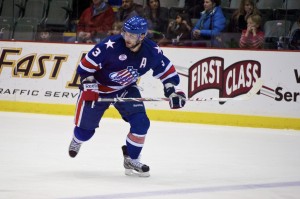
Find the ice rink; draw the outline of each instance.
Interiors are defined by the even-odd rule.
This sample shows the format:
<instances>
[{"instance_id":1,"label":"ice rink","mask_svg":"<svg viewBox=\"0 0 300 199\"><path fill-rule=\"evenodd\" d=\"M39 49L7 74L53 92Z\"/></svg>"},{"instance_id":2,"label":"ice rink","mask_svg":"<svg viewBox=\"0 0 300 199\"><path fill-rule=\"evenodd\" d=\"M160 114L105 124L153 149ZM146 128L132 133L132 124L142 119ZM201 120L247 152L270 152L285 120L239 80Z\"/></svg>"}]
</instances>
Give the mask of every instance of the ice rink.
<instances>
[{"instance_id":1,"label":"ice rink","mask_svg":"<svg viewBox=\"0 0 300 199\"><path fill-rule=\"evenodd\" d=\"M125 138L129 130L128 124L119 119L103 119L93 138L84 144L75 160L68 156L68 147L72 137L73 125L73 116L61 116L0 112L0 199L53 199L119 199L124 198L161 199L251 199L255 198L266 199L300 199L300 131L231 127L207 125L157 122L152 121L142 154L142 162L150 166L150 178L124 176L121 147L125 142Z\"/></svg>"}]
</instances>

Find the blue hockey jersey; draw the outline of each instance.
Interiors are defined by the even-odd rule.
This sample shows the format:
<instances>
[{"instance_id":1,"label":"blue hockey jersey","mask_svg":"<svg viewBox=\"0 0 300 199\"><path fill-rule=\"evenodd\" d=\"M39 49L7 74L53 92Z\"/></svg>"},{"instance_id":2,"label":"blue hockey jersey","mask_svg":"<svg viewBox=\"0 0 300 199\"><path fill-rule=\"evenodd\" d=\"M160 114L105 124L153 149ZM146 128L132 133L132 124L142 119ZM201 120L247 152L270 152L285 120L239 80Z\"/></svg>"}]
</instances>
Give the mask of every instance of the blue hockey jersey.
<instances>
[{"instance_id":1,"label":"blue hockey jersey","mask_svg":"<svg viewBox=\"0 0 300 199\"><path fill-rule=\"evenodd\" d=\"M179 77L173 65L167 57L163 55L161 48L156 43L149 39L145 38L138 52L131 52L130 49L126 47L125 41L121 35L115 35L107 38L101 42L94 46L94 48L86 54L86 55L81 61L77 69L77 73L83 78L93 75L98 83L99 87L100 93L110 93L118 91L134 83L143 75L151 69L155 78L160 79L163 84L168 83L172 83L175 85L179 85Z\"/></svg>"}]
</instances>

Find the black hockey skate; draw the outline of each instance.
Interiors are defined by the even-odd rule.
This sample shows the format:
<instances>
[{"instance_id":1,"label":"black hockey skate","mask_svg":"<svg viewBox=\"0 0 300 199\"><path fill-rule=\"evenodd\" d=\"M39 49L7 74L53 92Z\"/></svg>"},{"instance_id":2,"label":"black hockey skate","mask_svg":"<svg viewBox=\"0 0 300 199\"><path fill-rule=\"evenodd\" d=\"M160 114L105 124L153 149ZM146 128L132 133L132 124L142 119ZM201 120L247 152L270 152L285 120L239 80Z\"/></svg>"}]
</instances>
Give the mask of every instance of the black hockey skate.
<instances>
[{"instance_id":1,"label":"black hockey skate","mask_svg":"<svg viewBox=\"0 0 300 199\"><path fill-rule=\"evenodd\" d=\"M82 143L77 143L73 138L72 140L69 147L69 153L70 157L74 158L78 153L80 149Z\"/></svg>"},{"instance_id":2,"label":"black hockey skate","mask_svg":"<svg viewBox=\"0 0 300 199\"><path fill-rule=\"evenodd\" d=\"M146 165L142 163L137 160L134 160L129 157L127 150L127 146L125 145L123 146L122 147L123 154L124 160L124 165L123 163L125 170L125 175L131 176L148 177L150 176L149 171L150 170L149 166Z\"/></svg>"}]
</instances>

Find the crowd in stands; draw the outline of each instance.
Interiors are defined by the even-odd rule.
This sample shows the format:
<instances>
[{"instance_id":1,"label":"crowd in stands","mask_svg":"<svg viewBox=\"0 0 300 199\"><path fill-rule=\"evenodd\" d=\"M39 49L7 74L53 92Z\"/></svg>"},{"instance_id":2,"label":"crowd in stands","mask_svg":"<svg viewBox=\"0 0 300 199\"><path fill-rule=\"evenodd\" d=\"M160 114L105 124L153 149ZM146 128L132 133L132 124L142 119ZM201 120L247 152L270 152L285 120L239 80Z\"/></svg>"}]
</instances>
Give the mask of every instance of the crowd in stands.
<instances>
[{"instance_id":1,"label":"crowd in stands","mask_svg":"<svg viewBox=\"0 0 300 199\"><path fill-rule=\"evenodd\" d=\"M176 0L178 4L167 4L168 0L164 0L164 7L161 0L14 0L0 0L0 40L7 40L11 39L18 40L57 41L88 43L95 43L100 41L108 35L119 34L121 31L123 21L135 15L143 16L148 20L149 30L147 36L161 45L174 45L203 46L227 48L234 47L256 49L276 49L279 39L283 40L286 44L286 49L296 49L299 44L299 26L300 1L286 0L193 0ZM43 14L39 16L39 21L32 20L35 16L26 15L26 9L30 9L33 14L35 2L39 6L38 9L41 9L41 5L45 6ZM62 19L57 18L56 21L63 21L58 24L51 22L50 10L56 9L58 14ZM9 9L13 10L13 16L9 16ZM289 1L295 2L290 9L289 5ZM35 27L31 29L23 28L29 26ZM33 31L32 35L24 31ZM27 8L28 3L31 7ZM15 5L11 4L15 1Z\"/></svg>"}]
</instances>

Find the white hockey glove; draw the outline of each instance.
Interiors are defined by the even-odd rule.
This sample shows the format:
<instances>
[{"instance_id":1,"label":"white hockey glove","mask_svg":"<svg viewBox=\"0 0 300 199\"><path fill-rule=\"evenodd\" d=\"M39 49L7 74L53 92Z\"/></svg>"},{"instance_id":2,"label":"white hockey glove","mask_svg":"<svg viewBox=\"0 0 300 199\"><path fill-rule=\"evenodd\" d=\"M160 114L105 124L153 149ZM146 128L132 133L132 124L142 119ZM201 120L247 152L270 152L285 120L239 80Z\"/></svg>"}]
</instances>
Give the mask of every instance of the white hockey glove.
<instances>
[{"instance_id":1,"label":"white hockey glove","mask_svg":"<svg viewBox=\"0 0 300 199\"><path fill-rule=\"evenodd\" d=\"M170 99L169 104L171 109L176 109L184 107L184 106L186 102L186 97L184 92L178 89L175 89L175 86L171 83L166 83L164 86L164 95Z\"/></svg>"},{"instance_id":2,"label":"white hockey glove","mask_svg":"<svg viewBox=\"0 0 300 199\"><path fill-rule=\"evenodd\" d=\"M82 92L81 97L84 101L97 101L99 97L99 92L98 83L97 85L96 81L93 76L90 76L82 80L81 85L80 84L79 88Z\"/></svg>"}]
</instances>

